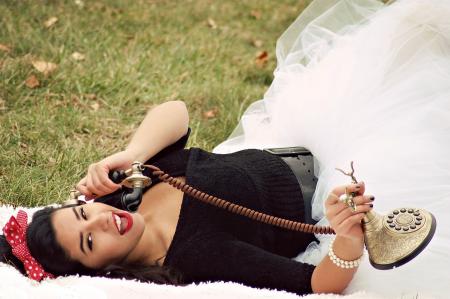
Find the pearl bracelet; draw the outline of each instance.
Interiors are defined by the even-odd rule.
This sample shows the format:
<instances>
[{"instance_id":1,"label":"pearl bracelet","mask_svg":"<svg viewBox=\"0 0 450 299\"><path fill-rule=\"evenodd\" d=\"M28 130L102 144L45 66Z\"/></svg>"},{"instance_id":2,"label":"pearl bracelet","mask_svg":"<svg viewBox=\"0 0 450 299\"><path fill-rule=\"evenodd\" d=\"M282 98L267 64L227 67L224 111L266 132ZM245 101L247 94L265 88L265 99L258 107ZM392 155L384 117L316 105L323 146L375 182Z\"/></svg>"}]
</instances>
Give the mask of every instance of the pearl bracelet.
<instances>
[{"instance_id":1,"label":"pearl bracelet","mask_svg":"<svg viewBox=\"0 0 450 299\"><path fill-rule=\"evenodd\" d=\"M333 249L334 239L330 244L328 254L331 260L336 266L347 269L358 267L364 255L364 251L363 253L358 259L351 261L349 261L343 260L337 257L334 252Z\"/></svg>"}]
</instances>

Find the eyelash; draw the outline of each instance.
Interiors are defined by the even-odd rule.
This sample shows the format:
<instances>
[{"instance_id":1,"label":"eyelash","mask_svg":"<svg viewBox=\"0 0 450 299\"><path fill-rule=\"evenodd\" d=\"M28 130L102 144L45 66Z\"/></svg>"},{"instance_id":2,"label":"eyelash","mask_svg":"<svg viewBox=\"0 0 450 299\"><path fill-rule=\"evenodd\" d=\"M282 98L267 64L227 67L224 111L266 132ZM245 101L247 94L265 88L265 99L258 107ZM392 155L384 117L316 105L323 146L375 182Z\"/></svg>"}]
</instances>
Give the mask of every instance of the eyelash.
<instances>
[{"instance_id":1,"label":"eyelash","mask_svg":"<svg viewBox=\"0 0 450 299\"><path fill-rule=\"evenodd\" d=\"M87 241L89 249L92 251L93 243L92 239L92 235L89 233ZM87 216L85 212L84 211L83 207L81 207L80 210L81 212L81 216L86 220L87 220Z\"/></svg>"}]
</instances>

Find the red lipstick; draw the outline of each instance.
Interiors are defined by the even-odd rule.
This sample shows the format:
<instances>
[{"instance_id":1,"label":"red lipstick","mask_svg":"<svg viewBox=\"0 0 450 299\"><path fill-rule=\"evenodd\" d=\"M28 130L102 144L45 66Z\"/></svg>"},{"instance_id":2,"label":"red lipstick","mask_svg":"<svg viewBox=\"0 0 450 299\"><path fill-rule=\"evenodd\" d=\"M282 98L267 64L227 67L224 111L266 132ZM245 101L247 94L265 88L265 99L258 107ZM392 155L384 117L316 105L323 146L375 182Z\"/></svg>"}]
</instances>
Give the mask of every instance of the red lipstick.
<instances>
[{"instance_id":1,"label":"red lipstick","mask_svg":"<svg viewBox=\"0 0 450 299\"><path fill-rule=\"evenodd\" d=\"M133 219L131 215L129 213L125 212L118 212L113 214L117 215L121 220L121 227L119 228L121 236L122 235L123 235L129 231L132 228L133 224Z\"/></svg>"}]
</instances>

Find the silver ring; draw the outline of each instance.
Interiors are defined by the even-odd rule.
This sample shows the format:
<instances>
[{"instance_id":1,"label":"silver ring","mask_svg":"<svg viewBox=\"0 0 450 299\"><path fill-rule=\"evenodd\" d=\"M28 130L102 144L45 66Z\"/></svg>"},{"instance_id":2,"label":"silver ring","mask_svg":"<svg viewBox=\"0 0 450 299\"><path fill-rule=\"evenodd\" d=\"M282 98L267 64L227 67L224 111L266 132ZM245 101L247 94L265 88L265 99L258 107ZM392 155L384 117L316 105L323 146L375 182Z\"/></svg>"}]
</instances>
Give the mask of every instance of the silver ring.
<instances>
[{"instance_id":1,"label":"silver ring","mask_svg":"<svg viewBox=\"0 0 450 299\"><path fill-rule=\"evenodd\" d=\"M347 194L342 194L339 198L340 201L344 203L349 207L350 207L353 212L357 211L356 210L356 205L351 194L349 194L345 193Z\"/></svg>"},{"instance_id":2,"label":"silver ring","mask_svg":"<svg viewBox=\"0 0 450 299\"><path fill-rule=\"evenodd\" d=\"M352 199L352 196L348 194L341 194L343 195L339 196L339 201L346 203L347 203L348 200Z\"/></svg>"}]
</instances>

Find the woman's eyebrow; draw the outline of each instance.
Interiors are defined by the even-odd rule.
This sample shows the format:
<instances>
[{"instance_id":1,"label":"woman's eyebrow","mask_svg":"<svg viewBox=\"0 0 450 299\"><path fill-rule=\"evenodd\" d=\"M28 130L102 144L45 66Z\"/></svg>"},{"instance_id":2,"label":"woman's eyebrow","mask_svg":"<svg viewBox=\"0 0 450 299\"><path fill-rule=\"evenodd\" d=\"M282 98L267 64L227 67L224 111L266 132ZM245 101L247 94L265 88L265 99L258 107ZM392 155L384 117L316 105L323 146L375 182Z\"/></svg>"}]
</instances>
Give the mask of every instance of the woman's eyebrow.
<instances>
[{"instance_id":1,"label":"woman's eyebrow","mask_svg":"<svg viewBox=\"0 0 450 299\"><path fill-rule=\"evenodd\" d=\"M76 207L72 207L72 209L78 221L79 219L80 221L80 217L77 212L75 208Z\"/></svg>"},{"instance_id":2,"label":"woman's eyebrow","mask_svg":"<svg viewBox=\"0 0 450 299\"><path fill-rule=\"evenodd\" d=\"M84 254L86 255L83 245L83 234L84 233L80 232L80 249L83 253ZM72 209L78 221L79 219L80 221L80 217L77 212L75 208L76 207L72 207Z\"/></svg>"}]
</instances>

